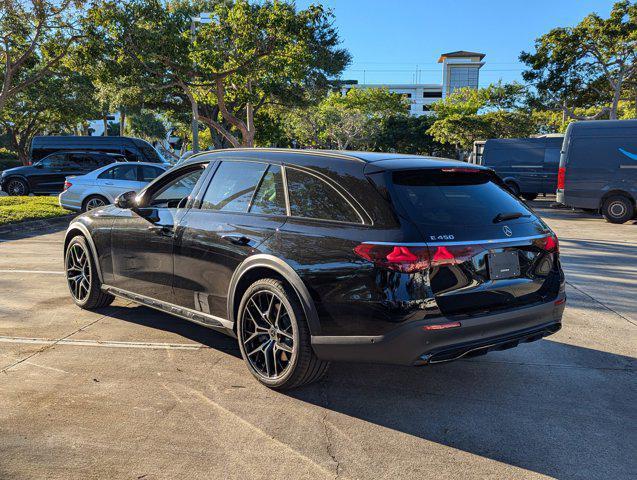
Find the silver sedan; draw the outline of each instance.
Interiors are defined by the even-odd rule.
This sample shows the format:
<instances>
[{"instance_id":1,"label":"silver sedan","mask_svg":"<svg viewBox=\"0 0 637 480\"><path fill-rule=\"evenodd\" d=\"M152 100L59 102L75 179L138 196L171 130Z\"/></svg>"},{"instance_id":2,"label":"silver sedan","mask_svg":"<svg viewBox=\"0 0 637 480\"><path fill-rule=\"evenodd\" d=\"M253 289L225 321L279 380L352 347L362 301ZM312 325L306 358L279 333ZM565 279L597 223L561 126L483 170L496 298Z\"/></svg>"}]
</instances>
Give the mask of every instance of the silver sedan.
<instances>
[{"instance_id":1,"label":"silver sedan","mask_svg":"<svg viewBox=\"0 0 637 480\"><path fill-rule=\"evenodd\" d=\"M128 191L138 191L155 178L165 172L167 167L157 163L135 162L122 162L107 165L82 176L67 177L64 186L64 190L59 196L59 204L64 208L77 211L86 211L113 203L117 196Z\"/></svg>"}]
</instances>

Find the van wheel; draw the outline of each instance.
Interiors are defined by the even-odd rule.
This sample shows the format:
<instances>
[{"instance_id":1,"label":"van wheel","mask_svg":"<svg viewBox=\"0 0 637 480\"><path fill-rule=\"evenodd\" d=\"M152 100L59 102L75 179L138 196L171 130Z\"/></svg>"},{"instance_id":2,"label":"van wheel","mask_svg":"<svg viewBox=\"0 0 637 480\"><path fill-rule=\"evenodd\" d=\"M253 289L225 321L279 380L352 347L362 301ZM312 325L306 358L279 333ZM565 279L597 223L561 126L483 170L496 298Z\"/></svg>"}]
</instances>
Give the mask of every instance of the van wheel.
<instances>
[{"instance_id":1,"label":"van wheel","mask_svg":"<svg viewBox=\"0 0 637 480\"><path fill-rule=\"evenodd\" d=\"M536 193L523 193L522 192L521 197L528 201L532 201L536 199L538 196L538 194Z\"/></svg>"},{"instance_id":2,"label":"van wheel","mask_svg":"<svg viewBox=\"0 0 637 480\"><path fill-rule=\"evenodd\" d=\"M615 195L607 198L604 202L601 211L604 218L610 223L621 224L633 218L635 212L633 204L630 199L622 195Z\"/></svg>"},{"instance_id":3,"label":"van wheel","mask_svg":"<svg viewBox=\"0 0 637 480\"><path fill-rule=\"evenodd\" d=\"M238 312L237 335L242 356L252 374L263 384L273 389L286 390L319 380L326 373L329 363L316 358L310 343L310 333L302 307L294 291L280 280L267 278L258 280L249 287L242 297Z\"/></svg>"},{"instance_id":4,"label":"van wheel","mask_svg":"<svg viewBox=\"0 0 637 480\"><path fill-rule=\"evenodd\" d=\"M6 189L8 195L13 196L23 196L28 195L29 191L28 186L26 182L18 178L12 178L7 182Z\"/></svg>"},{"instance_id":5,"label":"van wheel","mask_svg":"<svg viewBox=\"0 0 637 480\"><path fill-rule=\"evenodd\" d=\"M516 197L520 195L520 189L516 183L512 181L506 181L505 183L506 185L509 189L512 194L516 196Z\"/></svg>"}]
</instances>

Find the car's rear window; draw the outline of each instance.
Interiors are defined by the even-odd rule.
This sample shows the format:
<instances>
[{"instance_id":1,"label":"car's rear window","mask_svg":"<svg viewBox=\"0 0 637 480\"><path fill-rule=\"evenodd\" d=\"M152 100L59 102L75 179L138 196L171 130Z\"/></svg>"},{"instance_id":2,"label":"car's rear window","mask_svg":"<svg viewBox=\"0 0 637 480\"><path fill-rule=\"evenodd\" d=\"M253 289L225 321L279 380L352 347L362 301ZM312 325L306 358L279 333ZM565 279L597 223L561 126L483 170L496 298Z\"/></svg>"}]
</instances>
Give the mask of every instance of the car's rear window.
<instances>
[{"instance_id":1,"label":"car's rear window","mask_svg":"<svg viewBox=\"0 0 637 480\"><path fill-rule=\"evenodd\" d=\"M393 187L399 200L413 221L429 225L492 225L498 214L520 213L525 216L516 221L528 221L532 213L524 204L494 182L488 173L445 172L438 170L412 170L393 172Z\"/></svg>"}]
</instances>

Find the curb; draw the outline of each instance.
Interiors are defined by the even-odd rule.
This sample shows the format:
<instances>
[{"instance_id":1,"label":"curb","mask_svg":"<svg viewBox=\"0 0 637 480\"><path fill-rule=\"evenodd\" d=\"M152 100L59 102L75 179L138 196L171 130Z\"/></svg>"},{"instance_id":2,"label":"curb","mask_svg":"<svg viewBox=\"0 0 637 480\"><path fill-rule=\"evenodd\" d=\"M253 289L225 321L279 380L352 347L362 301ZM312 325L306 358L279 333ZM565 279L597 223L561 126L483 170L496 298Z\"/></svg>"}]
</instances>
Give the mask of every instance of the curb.
<instances>
[{"instance_id":1,"label":"curb","mask_svg":"<svg viewBox=\"0 0 637 480\"><path fill-rule=\"evenodd\" d=\"M71 214L63 215L61 216L35 220L29 220L0 226L0 236L8 233L23 232L43 229L55 226L67 226L73 218L79 214L73 213Z\"/></svg>"}]
</instances>

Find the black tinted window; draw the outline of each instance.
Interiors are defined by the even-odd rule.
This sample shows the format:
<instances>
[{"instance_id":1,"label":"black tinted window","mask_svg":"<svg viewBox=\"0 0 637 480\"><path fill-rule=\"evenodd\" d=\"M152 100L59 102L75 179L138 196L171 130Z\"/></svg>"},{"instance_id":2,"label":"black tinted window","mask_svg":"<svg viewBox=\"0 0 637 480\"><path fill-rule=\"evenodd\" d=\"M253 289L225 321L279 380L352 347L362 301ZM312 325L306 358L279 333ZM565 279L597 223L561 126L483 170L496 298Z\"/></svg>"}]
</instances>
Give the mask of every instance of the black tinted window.
<instances>
[{"instance_id":1,"label":"black tinted window","mask_svg":"<svg viewBox=\"0 0 637 480\"><path fill-rule=\"evenodd\" d=\"M457 173L433 171L402 171L393 173L394 188L406 211L415 222L431 225L493 225L494 218L500 213L521 213L525 215L531 215L530 211L518 200L492 181L490 175L471 173ZM524 216L520 221L529 221Z\"/></svg>"},{"instance_id":2,"label":"black tinted window","mask_svg":"<svg viewBox=\"0 0 637 480\"><path fill-rule=\"evenodd\" d=\"M153 180L164 172L162 169L155 167L144 165L140 166L141 172L141 181L145 182L149 182Z\"/></svg>"},{"instance_id":3,"label":"black tinted window","mask_svg":"<svg viewBox=\"0 0 637 480\"><path fill-rule=\"evenodd\" d=\"M349 222L362 223L361 219L354 209L344 197L332 187L322 180L311 174L288 168L286 172L290 205L291 215L301 217Z\"/></svg>"},{"instance_id":4,"label":"black tinted window","mask_svg":"<svg viewBox=\"0 0 637 480\"><path fill-rule=\"evenodd\" d=\"M286 215L286 211L284 191L281 171L281 167L277 165L270 165L257 190L250 208L250 213L258 213L272 215Z\"/></svg>"},{"instance_id":5,"label":"black tinted window","mask_svg":"<svg viewBox=\"0 0 637 480\"><path fill-rule=\"evenodd\" d=\"M82 170L82 167L77 163L70 160L67 155L59 154L61 155L52 155L42 160L41 165L46 168L59 169L65 171L77 171Z\"/></svg>"},{"instance_id":6,"label":"black tinted window","mask_svg":"<svg viewBox=\"0 0 637 480\"><path fill-rule=\"evenodd\" d=\"M127 161L134 162L144 161L144 159L140 156L136 150L129 147L126 147L123 152L124 155Z\"/></svg>"},{"instance_id":7,"label":"black tinted window","mask_svg":"<svg viewBox=\"0 0 637 480\"><path fill-rule=\"evenodd\" d=\"M203 198L202 208L206 209L222 211L247 212L251 200L254 192L266 168L266 164L251 162L222 162L215 174Z\"/></svg>"}]
</instances>

